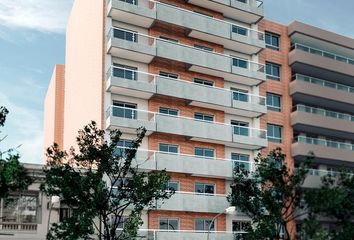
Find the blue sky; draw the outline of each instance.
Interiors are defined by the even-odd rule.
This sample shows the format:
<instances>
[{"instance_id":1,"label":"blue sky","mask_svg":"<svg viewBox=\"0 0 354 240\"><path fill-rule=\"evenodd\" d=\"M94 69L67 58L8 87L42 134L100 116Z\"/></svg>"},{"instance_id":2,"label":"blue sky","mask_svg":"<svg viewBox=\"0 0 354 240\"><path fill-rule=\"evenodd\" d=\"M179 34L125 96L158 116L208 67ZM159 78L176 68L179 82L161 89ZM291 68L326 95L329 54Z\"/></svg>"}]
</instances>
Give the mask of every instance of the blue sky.
<instances>
[{"instance_id":1,"label":"blue sky","mask_svg":"<svg viewBox=\"0 0 354 240\"><path fill-rule=\"evenodd\" d=\"M8 135L6 139L0 145L1 150L21 145L18 150L22 156L22 162L41 163L43 154L43 103L52 72L55 63L64 63L65 47L65 26L72 4L73 0L0 0L0 105L5 105L10 111L6 125L0 136ZM285 24L289 23L295 19L354 38L354 29L352 25L354 21L354 16L351 12L354 8L354 0L339 0L335 2L331 0L264 0L266 18Z\"/></svg>"}]
</instances>

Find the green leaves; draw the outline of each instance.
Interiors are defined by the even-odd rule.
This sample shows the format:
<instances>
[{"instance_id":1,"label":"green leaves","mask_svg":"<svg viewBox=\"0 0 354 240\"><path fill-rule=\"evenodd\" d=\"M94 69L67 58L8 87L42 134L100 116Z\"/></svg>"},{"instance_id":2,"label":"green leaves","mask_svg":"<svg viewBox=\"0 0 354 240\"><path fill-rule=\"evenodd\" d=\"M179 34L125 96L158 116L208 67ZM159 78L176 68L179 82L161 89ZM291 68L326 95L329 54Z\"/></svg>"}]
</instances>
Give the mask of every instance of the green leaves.
<instances>
[{"instance_id":1,"label":"green leaves","mask_svg":"<svg viewBox=\"0 0 354 240\"><path fill-rule=\"evenodd\" d=\"M170 178L165 171L154 172L156 171L146 172L140 171L135 159L137 151L145 135L146 130L142 128L137 130L137 136L130 148L116 151L122 134L118 131L110 131L108 140L105 140L106 132L99 129L94 121L80 130L77 138L78 152L73 149L68 153L59 149L56 144L47 149L48 167L44 170L46 177L46 182L40 188L49 196L58 195L67 206L73 210L73 216L61 223L53 225L48 239L90 239L94 233L101 239L113 240L122 239L132 239L137 233L138 228L141 223L141 213L144 208L151 208L155 206L155 201L170 198L171 193L165 191L165 186ZM116 231L123 217L129 215L129 220L123 231Z\"/></svg>"}]
</instances>

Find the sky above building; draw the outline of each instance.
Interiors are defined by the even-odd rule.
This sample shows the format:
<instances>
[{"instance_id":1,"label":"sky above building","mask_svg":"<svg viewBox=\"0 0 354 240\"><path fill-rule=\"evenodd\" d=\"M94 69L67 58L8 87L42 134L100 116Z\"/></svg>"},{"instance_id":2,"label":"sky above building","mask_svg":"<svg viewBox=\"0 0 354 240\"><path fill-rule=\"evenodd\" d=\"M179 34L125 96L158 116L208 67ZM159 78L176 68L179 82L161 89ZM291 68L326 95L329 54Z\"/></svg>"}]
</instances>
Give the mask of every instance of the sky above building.
<instances>
[{"instance_id":1,"label":"sky above building","mask_svg":"<svg viewBox=\"0 0 354 240\"><path fill-rule=\"evenodd\" d=\"M10 111L5 128L1 129L0 137L7 136L0 144L0 151L10 148L17 148L22 157L23 162L41 163L43 159L43 105L53 68L56 63L64 63L65 49L65 26L74 0L0 0L0 106L5 105ZM354 38L354 29L352 25L354 18L352 11L354 7L354 0L340 0L336 1L328 0L264 0L265 12L265 18L285 24L297 20Z\"/></svg>"}]
</instances>

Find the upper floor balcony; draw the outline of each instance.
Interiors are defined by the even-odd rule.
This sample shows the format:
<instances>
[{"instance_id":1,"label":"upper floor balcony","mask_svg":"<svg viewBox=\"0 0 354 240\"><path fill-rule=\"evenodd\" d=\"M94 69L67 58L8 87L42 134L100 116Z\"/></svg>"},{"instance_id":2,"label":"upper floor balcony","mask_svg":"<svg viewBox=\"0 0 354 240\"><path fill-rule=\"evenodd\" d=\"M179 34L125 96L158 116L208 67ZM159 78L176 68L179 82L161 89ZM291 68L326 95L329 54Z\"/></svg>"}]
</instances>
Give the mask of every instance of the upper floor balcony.
<instances>
[{"instance_id":1,"label":"upper floor balcony","mask_svg":"<svg viewBox=\"0 0 354 240\"><path fill-rule=\"evenodd\" d=\"M254 150L263 148L267 146L267 135L266 130L252 128L210 121L178 116L140 110L133 108L126 108L114 106L110 106L106 113L106 129L119 129L125 132L131 133L135 132L137 128L142 126L147 129L147 134L154 132L158 132L185 136L196 141L209 142L247 149Z\"/></svg>"},{"instance_id":2,"label":"upper floor balcony","mask_svg":"<svg viewBox=\"0 0 354 240\"><path fill-rule=\"evenodd\" d=\"M264 38L264 33L229 22L218 19L202 14L164 3L146 0L133 1L129 0L124 1L118 0L113 0L108 6L108 15L112 17L113 19L145 27L150 27L154 21L160 21L179 26L187 29L186 32L188 36L199 39L223 45L229 49L248 54L255 54L265 47Z\"/></svg>"},{"instance_id":3,"label":"upper floor balcony","mask_svg":"<svg viewBox=\"0 0 354 240\"><path fill-rule=\"evenodd\" d=\"M341 138L343 139L354 140L354 116L349 114L332 111L320 108L316 108L303 105L297 105L291 115L291 123L294 129L299 132L304 132Z\"/></svg>"},{"instance_id":4,"label":"upper floor balcony","mask_svg":"<svg viewBox=\"0 0 354 240\"><path fill-rule=\"evenodd\" d=\"M174 240L203 240L207 239L207 231L187 230L182 230L174 229L176 230L169 229L171 230L155 229L140 229L138 232L137 239L156 240L167 240L165 239ZM212 230L209 234L209 240L231 240L242 239L242 236L247 233L243 231L235 232L218 231Z\"/></svg>"},{"instance_id":5,"label":"upper floor balcony","mask_svg":"<svg viewBox=\"0 0 354 240\"><path fill-rule=\"evenodd\" d=\"M265 103L265 98L257 95L220 88L212 86L208 86L180 79L176 79L125 68L113 66L108 70L106 77L106 90L116 94L137 97L145 99L149 99L156 94L174 97L188 100L189 105L221 110L227 113L250 117L257 117L268 112Z\"/></svg>"},{"instance_id":6,"label":"upper floor balcony","mask_svg":"<svg viewBox=\"0 0 354 240\"><path fill-rule=\"evenodd\" d=\"M157 57L185 63L190 71L200 72L214 76L222 77L228 80L251 86L261 84L265 79L265 70L264 65L234 56L222 54L192 46L187 45L164 39L151 37L140 33L118 28L112 28L109 32L107 42L107 52L113 56L118 56L122 58L145 63L150 63L153 59Z\"/></svg>"},{"instance_id":7,"label":"upper floor balcony","mask_svg":"<svg viewBox=\"0 0 354 240\"><path fill-rule=\"evenodd\" d=\"M340 84L333 82L311 77L299 74L293 75L293 80L290 84L290 94L293 98L294 101L305 103L338 110L339 111L344 111L354 113L354 88L347 85Z\"/></svg>"},{"instance_id":8,"label":"upper floor balcony","mask_svg":"<svg viewBox=\"0 0 354 240\"><path fill-rule=\"evenodd\" d=\"M241 167L250 171L254 170L255 164L253 161L247 161L228 159L223 159L212 157L168 152L138 149L134 162L138 167L139 169L146 170L165 170L168 172L172 172L188 174L196 176L202 176L216 178L229 179L231 180L233 176L233 171L235 167ZM119 148L119 151L124 151L126 148Z\"/></svg>"},{"instance_id":9,"label":"upper floor balcony","mask_svg":"<svg viewBox=\"0 0 354 240\"><path fill-rule=\"evenodd\" d=\"M317 138L312 138L303 136L299 136L294 139L294 143L292 145L292 155L296 161L300 161L304 160L309 156L310 152L313 152L315 156L314 162L323 164L328 165L345 165L350 166L353 164L354 160L353 156L354 152L354 145L349 143L340 142Z\"/></svg>"},{"instance_id":10,"label":"upper floor balcony","mask_svg":"<svg viewBox=\"0 0 354 240\"><path fill-rule=\"evenodd\" d=\"M307 75L313 76L319 78L331 80L335 81L342 84L353 84L354 74L354 59L339 55L319 49L297 43L294 43L291 48L291 52L289 54L289 63L294 71Z\"/></svg>"},{"instance_id":11,"label":"upper floor balcony","mask_svg":"<svg viewBox=\"0 0 354 240\"><path fill-rule=\"evenodd\" d=\"M264 16L264 6L263 1L259 0L186 0L190 3L196 5L222 13L226 17L234 19L250 24L256 23L260 21Z\"/></svg>"}]
</instances>

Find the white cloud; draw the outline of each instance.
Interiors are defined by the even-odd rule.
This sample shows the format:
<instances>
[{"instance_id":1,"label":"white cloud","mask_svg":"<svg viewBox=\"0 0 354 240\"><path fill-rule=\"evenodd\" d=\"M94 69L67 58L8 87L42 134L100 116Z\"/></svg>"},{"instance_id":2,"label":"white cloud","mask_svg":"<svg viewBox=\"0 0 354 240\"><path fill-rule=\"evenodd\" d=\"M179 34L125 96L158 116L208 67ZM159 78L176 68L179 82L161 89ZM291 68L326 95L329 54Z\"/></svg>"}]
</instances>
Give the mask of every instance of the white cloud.
<instances>
[{"instance_id":1,"label":"white cloud","mask_svg":"<svg viewBox=\"0 0 354 240\"><path fill-rule=\"evenodd\" d=\"M35 109L30 108L21 106L15 103L8 98L4 94L0 93L0 104L6 106L10 112L7 118L4 128L0 129L1 131L0 136L7 135L6 139L0 143L1 149L3 151L10 148L15 148L20 145L22 145L18 149L21 156L21 161L25 162L38 163L42 163L43 151L43 140L42 117L43 113Z\"/></svg>"},{"instance_id":2,"label":"white cloud","mask_svg":"<svg viewBox=\"0 0 354 240\"><path fill-rule=\"evenodd\" d=\"M0 0L0 25L11 28L15 27L19 27L31 29L40 31L45 32L51 32L60 33L65 31L66 23L69 15L73 0L45 0L47 1L39 0Z\"/></svg>"}]
</instances>

